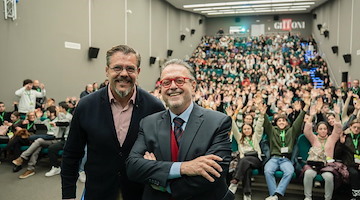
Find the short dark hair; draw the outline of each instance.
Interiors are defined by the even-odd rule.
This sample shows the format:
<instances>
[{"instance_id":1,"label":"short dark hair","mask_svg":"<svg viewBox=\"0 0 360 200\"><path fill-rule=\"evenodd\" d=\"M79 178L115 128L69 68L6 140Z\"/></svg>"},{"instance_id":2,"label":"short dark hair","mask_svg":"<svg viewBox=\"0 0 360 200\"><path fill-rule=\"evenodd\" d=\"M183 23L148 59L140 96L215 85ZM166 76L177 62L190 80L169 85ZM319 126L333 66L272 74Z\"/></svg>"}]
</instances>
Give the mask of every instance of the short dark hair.
<instances>
[{"instance_id":1,"label":"short dark hair","mask_svg":"<svg viewBox=\"0 0 360 200\"><path fill-rule=\"evenodd\" d=\"M58 105L66 110L70 108L69 107L68 104L64 101L62 101L58 103Z\"/></svg>"},{"instance_id":2,"label":"short dark hair","mask_svg":"<svg viewBox=\"0 0 360 200\"><path fill-rule=\"evenodd\" d=\"M23 82L23 86L24 86L30 83L32 83L34 82L30 79L25 79Z\"/></svg>"},{"instance_id":3,"label":"short dark hair","mask_svg":"<svg viewBox=\"0 0 360 200\"><path fill-rule=\"evenodd\" d=\"M131 54L135 54L137 61L137 67L140 68L141 61L141 57L139 53L134 49L126 45L118 45L113 47L109 50L107 51L106 56L107 66L111 65L110 64L110 60L111 56L117 52L121 52L126 55Z\"/></svg>"},{"instance_id":4,"label":"short dark hair","mask_svg":"<svg viewBox=\"0 0 360 200\"><path fill-rule=\"evenodd\" d=\"M282 114L281 114L277 115L277 116L274 120L275 125L279 119L283 118L284 119L290 124L289 120L287 116L288 115Z\"/></svg>"},{"instance_id":5,"label":"short dark hair","mask_svg":"<svg viewBox=\"0 0 360 200\"><path fill-rule=\"evenodd\" d=\"M51 113L56 113L54 114L58 113L56 111L56 107L54 106L49 106L46 110L50 112Z\"/></svg>"}]
</instances>

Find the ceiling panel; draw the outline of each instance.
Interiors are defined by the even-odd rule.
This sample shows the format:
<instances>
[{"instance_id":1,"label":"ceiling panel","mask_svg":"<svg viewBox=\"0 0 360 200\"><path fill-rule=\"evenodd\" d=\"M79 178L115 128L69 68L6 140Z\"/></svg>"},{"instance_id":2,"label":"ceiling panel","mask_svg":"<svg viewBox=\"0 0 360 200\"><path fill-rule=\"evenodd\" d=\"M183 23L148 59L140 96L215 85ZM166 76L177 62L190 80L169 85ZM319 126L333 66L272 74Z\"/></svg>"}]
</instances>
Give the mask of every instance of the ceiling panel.
<instances>
[{"instance_id":1,"label":"ceiling panel","mask_svg":"<svg viewBox=\"0 0 360 200\"><path fill-rule=\"evenodd\" d=\"M328 1L329 0L244 0L232 1L210 0L165 0L177 8L191 12L200 14L209 17L239 16L250 15L263 15L284 14L288 14L309 13L315 8Z\"/></svg>"}]
</instances>

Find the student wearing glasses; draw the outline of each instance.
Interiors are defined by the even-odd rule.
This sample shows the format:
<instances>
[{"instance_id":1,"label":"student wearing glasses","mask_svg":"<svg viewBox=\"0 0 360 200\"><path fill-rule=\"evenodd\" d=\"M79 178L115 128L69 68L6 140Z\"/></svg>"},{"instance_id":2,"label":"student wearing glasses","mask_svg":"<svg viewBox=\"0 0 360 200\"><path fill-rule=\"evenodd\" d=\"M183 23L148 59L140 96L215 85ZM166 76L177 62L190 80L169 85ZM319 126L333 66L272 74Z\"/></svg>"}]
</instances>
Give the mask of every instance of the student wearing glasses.
<instances>
[{"instance_id":1,"label":"student wearing glasses","mask_svg":"<svg viewBox=\"0 0 360 200\"><path fill-rule=\"evenodd\" d=\"M111 48L106 55L107 66L105 67L106 75L109 80L108 86L82 98L76 107L70 128L70 131L64 149L61 169L62 187L62 199L76 199L76 183L78 178L79 164L84 154L85 145L87 145L87 162L85 166L86 180L86 188L84 196L86 200L111 199L140 200L143 192L143 185L130 181L126 173L125 162L134 143L138 135L140 120L146 116L165 109L163 104L156 98L136 85L140 70L140 66L141 58L139 53L129 46L121 45Z\"/></svg>"},{"instance_id":2,"label":"student wearing glasses","mask_svg":"<svg viewBox=\"0 0 360 200\"><path fill-rule=\"evenodd\" d=\"M341 145L335 150L341 155L342 161L347 167L349 174L349 180L351 187L352 196L351 200L360 200L360 181L359 183L360 175L360 123L360 119L354 119L350 124L350 134L342 134L340 138Z\"/></svg>"}]
</instances>

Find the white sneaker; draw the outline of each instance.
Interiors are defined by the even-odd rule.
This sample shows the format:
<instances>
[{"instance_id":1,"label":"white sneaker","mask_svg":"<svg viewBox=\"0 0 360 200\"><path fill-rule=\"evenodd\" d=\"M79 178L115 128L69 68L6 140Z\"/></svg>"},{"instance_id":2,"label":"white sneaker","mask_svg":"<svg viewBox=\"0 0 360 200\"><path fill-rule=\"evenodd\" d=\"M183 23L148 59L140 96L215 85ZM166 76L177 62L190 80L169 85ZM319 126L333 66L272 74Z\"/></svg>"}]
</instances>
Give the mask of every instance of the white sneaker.
<instances>
[{"instance_id":1,"label":"white sneaker","mask_svg":"<svg viewBox=\"0 0 360 200\"><path fill-rule=\"evenodd\" d=\"M60 167L56 167L52 166L51 170L48 172L44 174L46 175L44 176L49 177L60 174L61 170L61 168Z\"/></svg>"},{"instance_id":2,"label":"white sneaker","mask_svg":"<svg viewBox=\"0 0 360 200\"><path fill-rule=\"evenodd\" d=\"M278 200L278 196L276 195L272 196L270 196L265 199L266 200Z\"/></svg>"},{"instance_id":3,"label":"white sneaker","mask_svg":"<svg viewBox=\"0 0 360 200\"><path fill-rule=\"evenodd\" d=\"M79 171L79 178L78 178L80 182L85 183L86 181L86 176L85 171L81 171L80 173Z\"/></svg>"},{"instance_id":4,"label":"white sneaker","mask_svg":"<svg viewBox=\"0 0 360 200\"><path fill-rule=\"evenodd\" d=\"M307 197L303 200L312 200L312 198Z\"/></svg>"},{"instance_id":5,"label":"white sneaker","mask_svg":"<svg viewBox=\"0 0 360 200\"><path fill-rule=\"evenodd\" d=\"M314 184L315 189L316 188L320 188L321 187L321 183L319 181L315 181Z\"/></svg>"},{"instance_id":6,"label":"white sneaker","mask_svg":"<svg viewBox=\"0 0 360 200\"><path fill-rule=\"evenodd\" d=\"M229 187L229 189L234 195L236 193L238 186L238 184L231 183Z\"/></svg>"},{"instance_id":7,"label":"white sneaker","mask_svg":"<svg viewBox=\"0 0 360 200\"><path fill-rule=\"evenodd\" d=\"M245 195L244 193L243 200L251 200L251 195Z\"/></svg>"}]
</instances>

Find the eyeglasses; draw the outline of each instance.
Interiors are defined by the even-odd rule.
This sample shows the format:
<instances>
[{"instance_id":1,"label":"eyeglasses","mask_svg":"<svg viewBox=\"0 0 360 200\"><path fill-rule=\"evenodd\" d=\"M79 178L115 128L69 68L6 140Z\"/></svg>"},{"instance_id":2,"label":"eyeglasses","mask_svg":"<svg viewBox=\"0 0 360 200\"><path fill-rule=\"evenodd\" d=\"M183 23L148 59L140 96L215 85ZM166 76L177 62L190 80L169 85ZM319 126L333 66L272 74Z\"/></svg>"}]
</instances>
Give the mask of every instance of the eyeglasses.
<instances>
[{"instance_id":1,"label":"eyeglasses","mask_svg":"<svg viewBox=\"0 0 360 200\"><path fill-rule=\"evenodd\" d=\"M124 69L126 70L128 74L132 74L136 72L136 68L132 66L128 66L124 67L120 66L116 66L112 67L109 67L109 69L110 69L117 73L121 73Z\"/></svg>"},{"instance_id":2,"label":"eyeglasses","mask_svg":"<svg viewBox=\"0 0 360 200\"><path fill-rule=\"evenodd\" d=\"M175 84L180 87L181 86L183 86L186 80L187 79L191 79L187 77L175 77L177 78L169 79L164 79L160 81L160 85L163 87L167 88L171 86L172 82L174 81Z\"/></svg>"}]
</instances>

